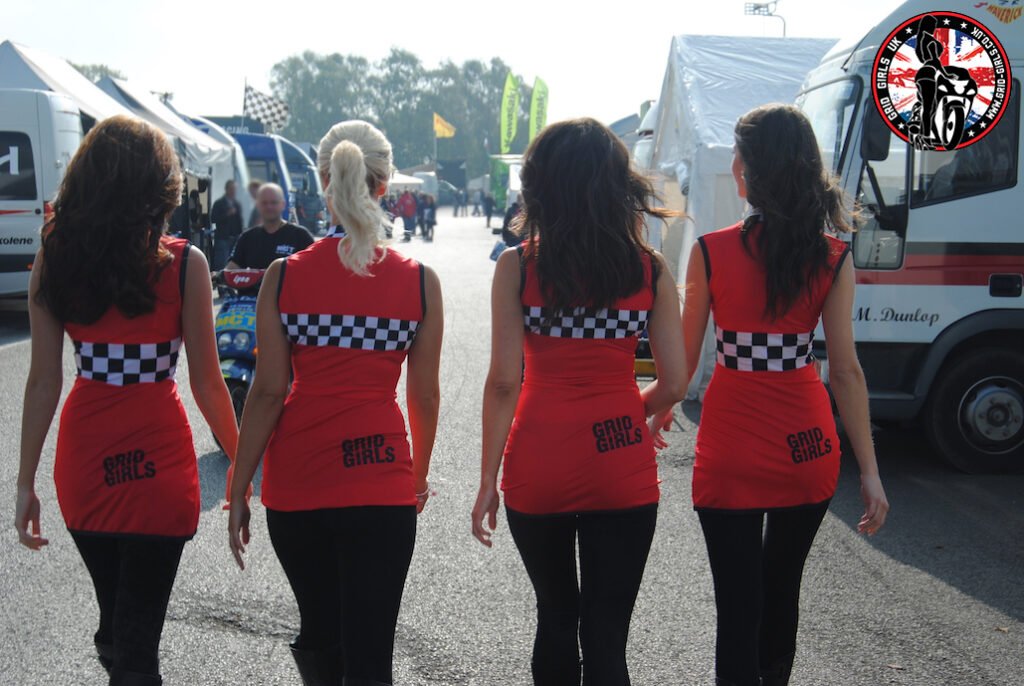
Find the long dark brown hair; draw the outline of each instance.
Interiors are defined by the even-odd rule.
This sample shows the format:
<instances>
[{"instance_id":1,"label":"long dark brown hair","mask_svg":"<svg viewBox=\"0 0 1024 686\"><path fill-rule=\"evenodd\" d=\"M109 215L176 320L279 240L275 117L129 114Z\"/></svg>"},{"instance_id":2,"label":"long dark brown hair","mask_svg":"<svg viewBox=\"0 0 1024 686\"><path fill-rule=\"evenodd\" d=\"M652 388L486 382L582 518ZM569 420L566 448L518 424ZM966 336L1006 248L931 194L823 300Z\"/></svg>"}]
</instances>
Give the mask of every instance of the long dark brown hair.
<instances>
[{"instance_id":1,"label":"long dark brown hair","mask_svg":"<svg viewBox=\"0 0 1024 686\"><path fill-rule=\"evenodd\" d=\"M91 129L69 164L54 203L52 220L44 227L42 241L43 261L38 299L59 321L85 324L96 322L112 305L129 318L153 311L156 301L155 278L174 258L159 242L168 217L180 202L182 182L178 161L172 146L161 131L141 120L121 115L105 119Z\"/></svg>"},{"instance_id":2,"label":"long dark brown hair","mask_svg":"<svg viewBox=\"0 0 1024 686\"><path fill-rule=\"evenodd\" d=\"M540 283L547 305L555 309L567 309L581 306L602 308L639 290L643 284L642 253L654 255L642 236L644 214L665 218L674 213L649 205L654 194L649 181L632 169L627 148L612 131L594 119L585 118L556 123L544 129L533 141L526 152L521 174L524 209L517 223L528 233L523 252L528 259L535 259Z\"/></svg>"},{"instance_id":3,"label":"long dark brown hair","mask_svg":"<svg viewBox=\"0 0 1024 686\"><path fill-rule=\"evenodd\" d=\"M829 246L823 232L847 232L852 230L844 205L844 196L833 175L823 165L818 144L809 120L793 105L772 104L756 108L739 118L735 128L736 150L745 167L744 176L748 203L762 213L746 219L742 234L745 249L754 254L749 243L752 235L756 245L756 253L766 272L766 315L772 319L782 316L803 296L810 296L813 279L828 266ZM762 231L751 231L760 222Z\"/></svg>"}]
</instances>

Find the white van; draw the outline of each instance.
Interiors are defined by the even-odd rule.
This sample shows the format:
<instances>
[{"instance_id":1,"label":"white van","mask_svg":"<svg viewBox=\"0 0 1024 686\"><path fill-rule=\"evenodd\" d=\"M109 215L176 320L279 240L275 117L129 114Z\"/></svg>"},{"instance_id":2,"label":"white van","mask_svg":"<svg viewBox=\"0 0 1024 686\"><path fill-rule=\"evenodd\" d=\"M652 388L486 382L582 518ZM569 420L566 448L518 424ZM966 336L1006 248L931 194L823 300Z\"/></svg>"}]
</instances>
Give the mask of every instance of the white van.
<instances>
[{"instance_id":1,"label":"white van","mask_svg":"<svg viewBox=\"0 0 1024 686\"><path fill-rule=\"evenodd\" d=\"M39 246L40 230L69 161L81 142L82 129L79 109L70 98L48 91L20 89L0 89L0 211L0 298L23 297L27 294L30 269Z\"/></svg>"},{"instance_id":2,"label":"white van","mask_svg":"<svg viewBox=\"0 0 1024 686\"><path fill-rule=\"evenodd\" d=\"M918 151L890 132L877 109L872 92L874 59L889 34L917 15L937 10L933 0L907 1L864 35L837 44L808 76L797 102L812 122L827 165L831 166L863 214L850 241L858 279L853 324L858 353L867 377L873 418L883 422L918 421L938 453L966 472L1024 468L1024 219L1024 186L1019 181L1022 82L1015 76L1001 121L979 142L957 150ZM1024 74L1024 21L1017 21L1021 13L973 0L948 0L941 9L965 15L993 32L1005 50L1013 74ZM824 346L816 346L815 354L824 357Z\"/></svg>"}]
</instances>

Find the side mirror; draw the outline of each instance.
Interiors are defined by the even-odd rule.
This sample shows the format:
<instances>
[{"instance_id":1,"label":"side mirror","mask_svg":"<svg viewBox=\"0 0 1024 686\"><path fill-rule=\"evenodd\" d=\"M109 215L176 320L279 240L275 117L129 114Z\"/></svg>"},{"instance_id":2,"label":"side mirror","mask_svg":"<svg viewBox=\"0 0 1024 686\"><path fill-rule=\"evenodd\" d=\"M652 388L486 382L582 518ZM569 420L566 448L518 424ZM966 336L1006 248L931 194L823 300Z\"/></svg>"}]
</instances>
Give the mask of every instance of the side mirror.
<instances>
[{"instance_id":1,"label":"side mirror","mask_svg":"<svg viewBox=\"0 0 1024 686\"><path fill-rule=\"evenodd\" d=\"M870 162L874 161L879 162L886 160L889 153L890 136L893 134L872 101L868 101L865 105L860 150L863 160Z\"/></svg>"}]
</instances>

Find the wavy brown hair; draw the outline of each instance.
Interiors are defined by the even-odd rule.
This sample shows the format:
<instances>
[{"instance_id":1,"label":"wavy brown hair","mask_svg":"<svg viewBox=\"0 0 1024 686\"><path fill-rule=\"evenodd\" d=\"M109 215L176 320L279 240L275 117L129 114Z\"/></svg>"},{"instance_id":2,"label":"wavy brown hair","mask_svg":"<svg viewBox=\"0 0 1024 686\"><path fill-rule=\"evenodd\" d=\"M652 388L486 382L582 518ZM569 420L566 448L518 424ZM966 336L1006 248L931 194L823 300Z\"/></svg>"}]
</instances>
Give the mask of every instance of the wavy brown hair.
<instances>
[{"instance_id":1,"label":"wavy brown hair","mask_svg":"<svg viewBox=\"0 0 1024 686\"><path fill-rule=\"evenodd\" d=\"M813 279L828 266L829 246L823 232L847 232L852 230L844 205L844 195L831 172L823 167L819 146L809 120L799 109L791 105L772 104L756 108L739 118L735 128L736 151L743 163L748 203L762 213L747 219L741 233L744 245L750 254L755 254L750 245L751 236L756 245L756 253L766 272L766 315L772 320L787 313L802 295L810 298ZM751 231L760 221L763 231Z\"/></svg>"},{"instance_id":2,"label":"wavy brown hair","mask_svg":"<svg viewBox=\"0 0 1024 686\"><path fill-rule=\"evenodd\" d=\"M101 121L90 130L68 166L53 206L54 216L43 229L42 247L43 259L38 299L59 321L86 324L96 322L112 305L129 318L153 311L156 301L155 284L157 276L174 258L159 242L168 217L181 201L182 180L176 153L162 132L140 119L120 115Z\"/></svg>"},{"instance_id":3,"label":"wavy brown hair","mask_svg":"<svg viewBox=\"0 0 1024 686\"><path fill-rule=\"evenodd\" d=\"M642 253L653 254L643 237L644 214L665 218L675 213L650 205L654 192L650 182L631 167L629 153L619 138L609 129L594 119L583 118L551 124L535 138L526 152L521 173L523 205L517 228L528 233L523 252L528 259L536 259L538 275L547 305L555 309L566 309L582 306L599 308L608 307L616 300L633 294L644 285Z\"/></svg>"}]
</instances>

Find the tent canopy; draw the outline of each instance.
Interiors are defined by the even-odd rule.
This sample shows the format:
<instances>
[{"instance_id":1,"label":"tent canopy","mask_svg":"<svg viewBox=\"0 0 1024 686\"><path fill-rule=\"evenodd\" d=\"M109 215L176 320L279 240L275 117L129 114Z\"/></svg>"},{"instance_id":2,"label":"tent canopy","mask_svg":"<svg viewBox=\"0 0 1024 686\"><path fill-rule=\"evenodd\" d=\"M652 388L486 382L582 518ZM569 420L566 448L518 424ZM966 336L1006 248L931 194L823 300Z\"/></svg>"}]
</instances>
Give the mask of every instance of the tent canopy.
<instances>
[{"instance_id":1,"label":"tent canopy","mask_svg":"<svg viewBox=\"0 0 1024 686\"><path fill-rule=\"evenodd\" d=\"M172 138L185 170L201 176L212 176L215 194L219 193L224 184L235 177L232 147L219 142L194 126L190 125L149 91L120 79L106 76L96 84L104 92L128 108L138 116L160 129Z\"/></svg>"},{"instance_id":2,"label":"tent canopy","mask_svg":"<svg viewBox=\"0 0 1024 686\"><path fill-rule=\"evenodd\" d=\"M24 88L53 91L71 97L86 116L96 121L119 114L132 114L129 110L102 91L65 60L46 53L8 40L0 44L0 87L11 88Z\"/></svg>"},{"instance_id":3,"label":"tent canopy","mask_svg":"<svg viewBox=\"0 0 1024 686\"><path fill-rule=\"evenodd\" d=\"M422 186L424 182L422 179L404 174L396 171L392 176L389 182L389 189L394 190L414 190Z\"/></svg>"}]
</instances>

